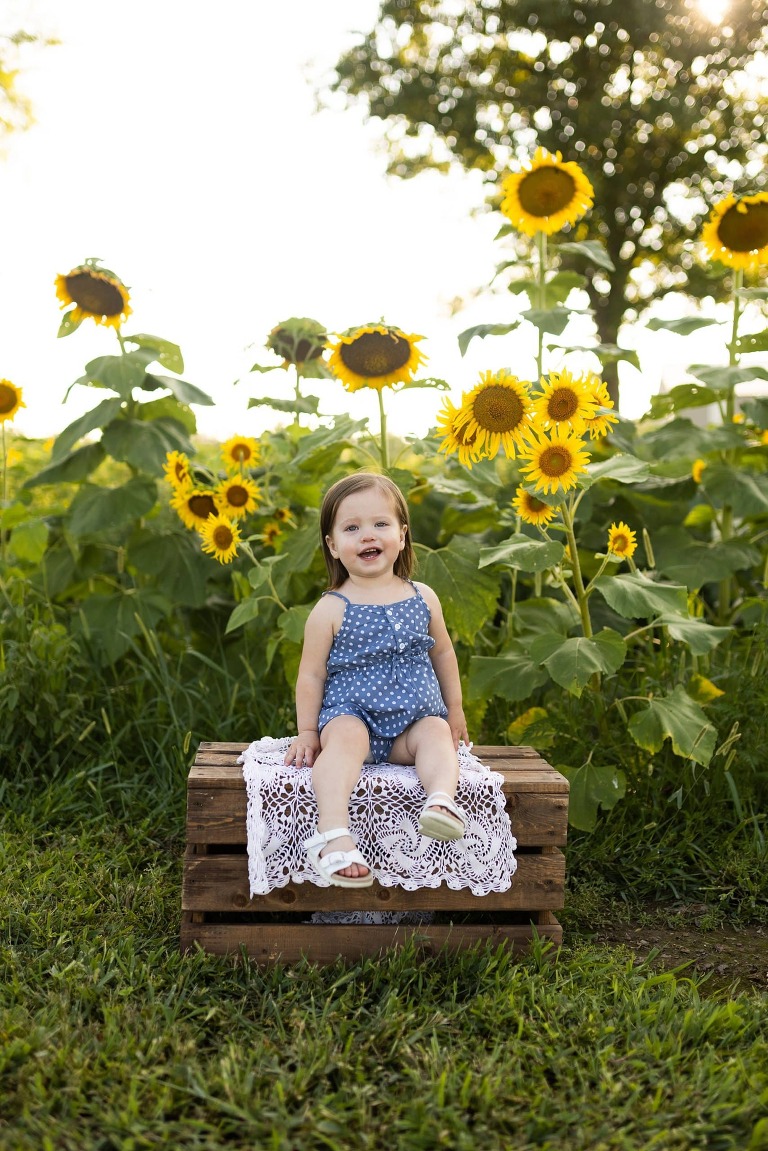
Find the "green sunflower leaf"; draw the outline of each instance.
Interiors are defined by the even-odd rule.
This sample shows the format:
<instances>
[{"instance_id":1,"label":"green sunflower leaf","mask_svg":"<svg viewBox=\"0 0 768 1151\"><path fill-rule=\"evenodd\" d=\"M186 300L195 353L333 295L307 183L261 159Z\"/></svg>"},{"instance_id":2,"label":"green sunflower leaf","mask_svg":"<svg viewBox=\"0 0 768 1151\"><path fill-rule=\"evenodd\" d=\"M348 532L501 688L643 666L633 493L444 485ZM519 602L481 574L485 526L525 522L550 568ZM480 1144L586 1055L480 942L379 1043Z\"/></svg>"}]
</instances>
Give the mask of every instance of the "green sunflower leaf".
<instances>
[{"instance_id":1,"label":"green sunflower leaf","mask_svg":"<svg viewBox=\"0 0 768 1151\"><path fill-rule=\"evenodd\" d=\"M676 319L668 320L653 318L647 322L647 329L654 331L661 330L671 332L685 336L702 328L718 324L717 320L699 317L681 317Z\"/></svg>"},{"instance_id":2,"label":"green sunflower leaf","mask_svg":"<svg viewBox=\"0 0 768 1151\"><path fill-rule=\"evenodd\" d=\"M768 513L768 476L713 463L706 470L702 478L702 484L709 498L715 507L730 506L738 517L762 516Z\"/></svg>"},{"instance_id":3,"label":"green sunflower leaf","mask_svg":"<svg viewBox=\"0 0 768 1151\"><path fill-rule=\"evenodd\" d=\"M169 533L155 534L143 533L132 537L128 552L129 561L138 571L152 576L156 589L172 603L195 608L203 607L208 597L207 580L210 560L201 550L195 533Z\"/></svg>"},{"instance_id":4,"label":"green sunflower leaf","mask_svg":"<svg viewBox=\"0 0 768 1151\"><path fill-rule=\"evenodd\" d=\"M155 357L153 351L146 349L137 349L132 352L117 356L108 355L99 357L86 364L85 374L74 383L105 388L115 392L124 400L131 399L134 388L141 388L144 382L147 366Z\"/></svg>"},{"instance_id":5,"label":"green sunflower leaf","mask_svg":"<svg viewBox=\"0 0 768 1151\"><path fill-rule=\"evenodd\" d=\"M768 380L768 369L755 365L744 367L736 365L721 366L706 364L699 364L690 366L688 372L709 386L722 391L729 391L738 383L750 382L755 379Z\"/></svg>"},{"instance_id":6,"label":"green sunflower leaf","mask_svg":"<svg viewBox=\"0 0 768 1151\"><path fill-rule=\"evenodd\" d=\"M72 502L70 509L70 532L76 537L116 531L125 527L150 511L157 501L157 489L155 481L146 477L134 477L121 487L109 488L88 484L81 487Z\"/></svg>"},{"instance_id":7,"label":"green sunflower leaf","mask_svg":"<svg viewBox=\"0 0 768 1151\"><path fill-rule=\"evenodd\" d=\"M521 533L516 533L500 545L480 549L479 567L484 568L496 563L527 572L539 572L549 569L561 561L564 553L564 546L558 541L537 540Z\"/></svg>"},{"instance_id":8,"label":"green sunflower leaf","mask_svg":"<svg viewBox=\"0 0 768 1151\"><path fill-rule=\"evenodd\" d=\"M664 626L672 638L684 643L694 655L706 655L733 633L731 628L711 625L701 619L679 616L675 614L669 613L652 620L653 626Z\"/></svg>"},{"instance_id":9,"label":"green sunflower leaf","mask_svg":"<svg viewBox=\"0 0 768 1151\"><path fill-rule=\"evenodd\" d=\"M178 378L153 373L146 375L143 386L146 390L153 382L156 386L169 389L180 402L186 404L195 404L203 406L212 406L215 402L212 398L200 389L187 381Z\"/></svg>"},{"instance_id":10,"label":"green sunflower leaf","mask_svg":"<svg viewBox=\"0 0 768 1151\"><path fill-rule=\"evenodd\" d=\"M419 575L435 592L442 603L448 628L466 643L473 643L478 633L496 611L500 580L500 576L478 571L478 548L468 537L454 537L446 547L434 551L423 545L413 545L418 556Z\"/></svg>"},{"instance_id":11,"label":"green sunflower leaf","mask_svg":"<svg viewBox=\"0 0 768 1151\"><path fill-rule=\"evenodd\" d=\"M700 706L678 685L670 695L650 699L646 708L633 715L628 724L629 733L638 746L653 753L660 751L665 739L670 739L675 753L686 759L691 759L705 766L709 764L715 748L717 733Z\"/></svg>"},{"instance_id":12,"label":"green sunflower leaf","mask_svg":"<svg viewBox=\"0 0 768 1151\"><path fill-rule=\"evenodd\" d=\"M626 655L626 644L622 637L612 629L604 628L601 632L590 638L579 636L565 639L559 634L547 634L537 637L530 646L530 657L536 662L544 666L553 680L571 694L578 697L594 675L613 674L622 666Z\"/></svg>"},{"instance_id":13,"label":"green sunflower leaf","mask_svg":"<svg viewBox=\"0 0 768 1151\"><path fill-rule=\"evenodd\" d=\"M653 546L657 569L668 577L685 583L688 588L699 589L705 584L717 582L728 577L737 571L748 569L761 561L759 549L745 540L736 539L706 542L694 538L688 532L672 526L665 526L653 534Z\"/></svg>"},{"instance_id":14,"label":"green sunflower leaf","mask_svg":"<svg viewBox=\"0 0 768 1151\"><path fill-rule=\"evenodd\" d=\"M271 597L257 596L250 596L237 605L232 612L226 625L225 634L229 634L233 631L258 617L260 602L265 599L269 599Z\"/></svg>"},{"instance_id":15,"label":"green sunflower leaf","mask_svg":"<svg viewBox=\"0 0 768 1151\"><path fill-rule=\"evenodd\" d=\"M522 318L529 322L540 331L553 335L561 335L567 326L573 313L578 314L577 310L560 307L549 309L528 309L522 313Z\"/></svg>"},{"instance_id":16,"label":"green sunflower leaf","mask_svg":"<svg viewBox=\"0 0 768 1151\"><path fill-rule=\"evenodd\" d=\"M442 379L434 377L426 377L428 378L406 381L393 387L393 391L397 393L407 390L417 388L417 389L430 388L442 391L449 390L451 385L446 381Z\"/></svg>"},{"instance_id":17,"label":"green sunflower leaf","mask_svg":"<svg viewBox=\"0 0 768 1151\"><path fill-rule=\"evenodd\" d=\"M611 479L624 484L632 484L645 480L650 472L650 464L629 454L619 453L603 461L587 465L587 473L579 477L579 481L582 487L587 488L598 480Z\"/></svg>"},{"instance_id":18,"label":"green sunflower leaf","mask_svg":"<svg viewBox=\"0 0 768 1151\"><path fill-rule=\"evenodd\" d=\"M316 415L319 407L319 398L315 396L303 396L296 399L287 400L273 397L262 397L249 399L247 408L265 406L277 411L294 414L309 414Z\"/></svg>"},{"instance_id":19,"label":"green sunflower leaf","mask_svg":"<svg viewBox=\"0 0 768 1151\"><path fill-rule=\"evenodd\" d=\"M548 678L546 671L534 661L521 646L514 645L501 655L492 657L473 656L469 662L468 697L473 700L487 700L495 696L514 702L526 700L532 695L535 689L545 684Z\"/></svg>"},{"instance_id":20,"label":"green sunflower leaf","mask_svg":"<svg viewBox=\"0 0 768 1151\"><path fill-rule=\"evenodd\" d=\"M598 241L570 241L553 245L559 253L570 254L585 258L589 262L608 271L615 271L615 267L604 245Z\"/></svg>"},{"instance_id":21,"label":"green sunflower leaf","mask_svg":"<svg viewBox=\"0 0 768 1151\"><path fill-rule=\"evenodd\" d=\"M633 619L652 618L667 611L683 616L687 615L687 589L684 585L658 583L636 573L629 572L612 575L605 574L597 578L593 585L602 595L611 608L623 617Z\"/></svg>"},{"instance_id":22,"label":"green sunflower leaf","mask_svg":"<svg viewBox=\"0 0 768 1151\"><path fill-rule=\"evenodd\" d=\"M580 830L587 831L594 830L599 810L609 811L626 795L626 775L622 770L611 766L601 766L588 762L577 769L558 763L557 768L568 780L570 785L569 792L568 819L570 825Z\"/></svg>"},{"instance_id":23,"label":"green sunflower leaf","mask_svg":"<svg viewBox=\"0 0 768 1151\"><path fill-rule=\"evenodd\" d=\"M48 525L43 519L36 519L23 522L14 527L10 533L10 548L17 560L25 561L36 565L40 563L47 548L50 533Z\"/></svg>"},{"instance_id":24,"label":"green sunflower leaf","mask_svg":"<svg viewBox=\"0 0 768 1151\"><path fill-rule=\"evenodd\" d=\"M113 663L129 650L133 640L143 634L142 623L149 631L162 618L171 612L171 604L165 597L152 590L130 588L113 594L88 596L81 604L80 628L82 632L93 644L97 657L102 664Z\"/></svg>"},{"instance_id":25,"label":"green sunflower leaf","mask_svg":"<svg viewBox=\"0 0 768 1151\"><path fill-rule=\"evenodd\" d=\"M182 425L171 419L161 418L151 421L117 418L104 429L101 442L105 450L112 458L128 464L139 471L149 475L160 474L168 453L174 450L192 455L193 449Z\"/></svg>"},{"instance_id":26,"label":"green sunflower leaf","mask_svg":"<svg viewBox=\"0 0 768 1151\"><path fill-rule=\"evenodd\" d=\"M86 479L99 465L104 459L106 455L103 445L99 442L87 444L59 460L52 462L35 475L26 480L23 487L30 488L47 484L72 483L79 483Z\"/></svg>"},{"instance_id":27,"label":"green sunflower leaf","mask_svg":"<svg viewBox=\"0 0 768 1151\"><path fill-rule=\"evenodd\" d=\"M657 419L672 413L690 408L705 406L715 403L722 398L720 393L712 389L695 384L681 384L672 388L669 392L651 396L650 413L653 419Z\"/></svg>"},{"instance_id":28,"label":"green sunflower leaf","mask_svg":"<svg viewBox=\"0 0 768 1151\"><path fill-rule=\"evenodd\" d=\"M462 356L464 356L471 341L475 338L484 338L489 335L504 335L508 334L517 328L520 323L519 319L507 324L498 323L494 324L485 324L477 325L460 333L458 337L459 348Z\"/></svg>"},{"instance_id":29,"label":"green sunflower leaf","mask_svg":"<svg viewBox=\"0 0 768 1151\"><path fill-rule=\"evenodd\" d=\"M121 411L123 401L118 397L110 397L101 401L97 406L74 421L61 432L56 439L52 451L52 458L57 461L67 454L85 435L94 430L102 428L112 421Z\"/></svg>"},{"instance_id":30,"label":"green sunflower leaf","mask_svg":"<svg viewBox=\"0 0 768 1151\"><path fill-rule=\"evenodd\" d=\"M139 347L154 351L156 361L167 370L177 373L183 372L184 368L183 356L180 348L177 344L160 337L142 333L128 336L124 336L124 340L135 344Z\"/></svg>"},{"instance_id":31,"label":"green sunflower leaf","mask_svg":"<svg viewBox=\"0 0 768 1151\"><path fill-rule=\"evenodd\" d=\"M77 319L73 319L74 307L62 317L57 334L57 338L62 338L72 334L77 330L82 322L84 317Z\"/></svg>"}]
</instances>

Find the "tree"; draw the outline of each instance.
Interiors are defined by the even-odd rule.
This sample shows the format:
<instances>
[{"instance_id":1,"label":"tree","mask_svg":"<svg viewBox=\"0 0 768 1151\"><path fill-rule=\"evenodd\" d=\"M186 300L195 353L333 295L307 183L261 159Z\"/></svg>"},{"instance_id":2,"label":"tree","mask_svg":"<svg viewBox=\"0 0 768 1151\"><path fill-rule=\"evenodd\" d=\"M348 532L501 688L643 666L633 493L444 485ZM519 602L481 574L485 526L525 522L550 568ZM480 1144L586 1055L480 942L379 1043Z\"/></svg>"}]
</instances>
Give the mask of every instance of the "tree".
<instances>
[{"instance_id":1,"label":"tree","mask_svg":"<svg viewBox=\"0 0 768 1151\"><path fill-rule=\"evenodd\" d=\"M617 344L620 325L666 291L684 289L695 295L718 290L691 254L690 239L696 235L708 201L731 189L755 191L766 183L768 88L757 67L766 43L766 6L759 0L730 0L727 25L714 25L707 17L707 0L470 0L385 0L373 30L338 61L332 89L367 105L368 114L385 122L391 173L404 177L453 163L484 171L491 185L540 145L578 161L595 187L595 206L588 219L589 236L603 240L616 270L609 274L595 266L584 269L600 342ZM616 399L616 378L608 382Z\"/></svg>"}]
</instances>

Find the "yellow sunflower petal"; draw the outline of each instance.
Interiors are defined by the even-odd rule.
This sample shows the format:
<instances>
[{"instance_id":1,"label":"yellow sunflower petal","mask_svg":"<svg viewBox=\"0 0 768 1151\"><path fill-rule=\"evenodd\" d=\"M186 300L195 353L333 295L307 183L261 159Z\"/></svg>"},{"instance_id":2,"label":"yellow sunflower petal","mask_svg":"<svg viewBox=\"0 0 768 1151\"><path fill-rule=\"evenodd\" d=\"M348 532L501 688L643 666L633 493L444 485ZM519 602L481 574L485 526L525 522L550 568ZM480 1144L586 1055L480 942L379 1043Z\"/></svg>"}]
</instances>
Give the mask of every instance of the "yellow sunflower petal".
<instances>
[{"instance_id":1,"label":"yellow sunflower petal","mask_svg":"<svg viewBox=\"0 0 768 1151\"><path fill-rule=\"evenodd\" d=\"M7 421L12 420L21 407L27 407L22 398L22 389L14 384L8 379L0 379L0 423Z\"/></svg>"},{"instance_id":2,"label":"yellow sunflower petal","mask_svg":"<svg viewBox=\"0 0 768 1151\"><path fill-rule=\"evenodd\" d=\"M531 417L533 407L529 392L529 385L502 368L496 372L488 371L481 373L479 384L464 397L456 422L466 426L466 438L471 437L479 450L489 458L494 458L502 447L508 459L520 452L532 430Z\"/></svg>"},{"instance_id":3,"label":"yellow sunflower petal","mask_svg":"<svg viewBox=\"0 0 768 1151\"><path fill-rule=\"evenodd\" d=\"M222 480L218 485L215 492L215 500L220 513L231 519L238 519L243 517L254 510L260 497L260 492L256 483L248 477L235 476Z\"/></svg>"},{"instance_id":4,"label":"yellow sunflower petal","mask_svg":"<svg viewBox=\"0 0 768 1151\"><path fill-rule=\"evenodd\" d=\"M192 478L189 460L185 453L174 450L166 454L166 462L163 467L165 477L175 490L182 488L191 484Z\"/></svg>"},{"instance_id":5,"label":"yellow sunflower petal","mask_svg":"<svg viewBox=\"0 0 768 1151\"><path fill-rule=\"evenodd\" d=\"M253 467L258 463L260 455L258 442L254 438L246 436L233 436L221 445L221 456L228 470L240 470L244 467Z\"/></svg>"},{"instance_id":6,"label":"yellow sunflower petal","mask_svg":"<svg viewBox=\"0 0 768 1151\"><path fill-rule=\"evenodd\" d=\"M340 380L348 391L353 392L365 387L377 390L412 380L419 367L426 362L426 356L414 345L424 336L407 334L398 328L383 324L368 324L350 330L337 336L337 342L327 344L331 351L328 366L333 375Z\"/></svg>"},{"instance_id":7,"label":"yellow sunflower petal","mask_svg":"<svg viewBox=\"0 0 768 1151\"><path fill-rule=\"evenodd\" d=\"M215 557L219 563L226 564L232 561L237 553L237 546L241 539L237 524L222 514L216 514L210 516L199 528L202 544L202 550Z\"/></svg>"},{"instance_id":8,"label":"yellow sunflower petal","mask_svg":"<svg viewBox=\"0 0 768 1151\"><path fill-rule=\"evenodd\" d=\"M88 260L65 275L58 275L55 282L57 296L61 302L62 308L75 304L71 317L73 323L78 323L87 318L93 319L95 323L118 328L131 312L129 291L115 274L99 266L97 262Z\"/></svg>"},{"instance_id":9,"label":"yellow sunflower petal","mask_svg":"<svg viewBox=\"0 0 768 1151\"><path fill-rule=\"evenodd\" d=\"M757 268L761 264L768 262L768 193L761 192L753 195L740 197L731 194L714 206L702 230L701 237L707 256L733 268L748 270Z\"/></svg>"},{"instance_id":10,"label":"yellow sunflower petal","mask_svg":"<svg viewBox=\"0 0 768 1151\"><path fill-rule=\"evenodd\" d=\"M538 499L534 494L527 490L522 485L518 487L516 497L511 503L524 523L537 526L546 525L558 514L558 509Z\"/></svg>"},{"instance_id":11,"label":"yellow sunflower petal","mask_svg":"<svg viewBox=\"0 0 768 1151\"><path fill-rule=\"evenodd\" d=\"M534 418L538 429L547 430L554 426L563 426L580 433L586 429L587 422L595 418L598 404L580 376L574 378L568 370L551 371L549 377L541 382L541 391L534 398Z\"/></svg>"},{"instance_id":12,"label":"yellow sunflower petal","mask_svg":"<svg viewBox=\"0 0 768 1151\"><path fill-rule=\"evenodd\" d=\"M448 455L457 454L461 464L470 468L484 456L482 446L478 444L479 428L470 434L468 417L463 407L458 409L450 400L446 398L443 409L437 416L438 430L443 438L438 450Z\"/></svg>"},{"instance_id":13,"label":"yellow sunflower petal","mask_svg":"<svg viewBox=\"0 0 768 1151\"><path fill-rule=\"evenodd\" d=\"M217 509L214 493L206 489L188 486L176 490L169 504L176 510L180 518L187 528L192 529L201 527L209 518L217 514Z\"/></svg>"},{"instance_id":14,"label":"yellow sunflower petal","mask_svg":"<svg viewBox=\"0 0 768 1151\"><path fill-rule=\"evenodd\" d=\"M533 442L520 452L521 459L527 461L521 469L527 481L535 484L535 490L551 493L565 492L576 486L579 476L585 472L590 458L580 437L574 433L556 427L549 433L537 433Z\"/></svg>"},{"instance_id":15,"label":"yellow sunflower petal","mask_svg":"<svg viewBox=\"0 0 768 1151\"><path fill-rule=\"evenodd\" d=\"M625 523L621 520L618 524L612 523L608 533L608 550L614 555L621 558L631 558L637 548L636 533Z\"/></svg>"},{"instance_id":16,"label":"yellow sunflower petal","mask_svg":"<svg viewBox=\"0 0 768 1151\"><path fill-rule=\"evenodd\" d=\"M553 154L542 148L538 148L533 158L523 171L509 175L501 182L502 194L501 211L520 232L533 236L540 232L549 235L577 222L593 204L594 196L593 187L578 164L572 161L564 162L559 151Z\"/></svg>"}]
</instances>

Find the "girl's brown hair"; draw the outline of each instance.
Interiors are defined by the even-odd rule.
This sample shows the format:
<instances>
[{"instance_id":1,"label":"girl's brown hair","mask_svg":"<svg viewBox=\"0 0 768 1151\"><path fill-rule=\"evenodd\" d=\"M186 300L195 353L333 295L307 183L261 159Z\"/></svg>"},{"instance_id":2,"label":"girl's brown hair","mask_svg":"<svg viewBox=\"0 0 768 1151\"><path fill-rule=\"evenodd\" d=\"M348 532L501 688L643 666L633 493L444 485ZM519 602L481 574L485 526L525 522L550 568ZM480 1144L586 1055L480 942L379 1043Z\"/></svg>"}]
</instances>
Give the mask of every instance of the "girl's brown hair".
<instances>
[{"instance_id":1,"label":"girl's brown hair","mask_svg":"<svg viewBox=\"0 0 768 1151\"><path fill-rule=\"evenodd\" d=\"M377 487L388 496L401 525L406 529L404 546L394 564L394 575L409 580L416 564L415 554L411 543L409 510L403 496L397 486L386 476L368 472L360 472L343 478L332 485L325 494L320 511L320 531L323 553L329 577L330 588L338 588L348 577L348 572L342 563L331 554L326 538L332 531L340 503L349 495L372 488Z\"/></svg>"}]
</instances>

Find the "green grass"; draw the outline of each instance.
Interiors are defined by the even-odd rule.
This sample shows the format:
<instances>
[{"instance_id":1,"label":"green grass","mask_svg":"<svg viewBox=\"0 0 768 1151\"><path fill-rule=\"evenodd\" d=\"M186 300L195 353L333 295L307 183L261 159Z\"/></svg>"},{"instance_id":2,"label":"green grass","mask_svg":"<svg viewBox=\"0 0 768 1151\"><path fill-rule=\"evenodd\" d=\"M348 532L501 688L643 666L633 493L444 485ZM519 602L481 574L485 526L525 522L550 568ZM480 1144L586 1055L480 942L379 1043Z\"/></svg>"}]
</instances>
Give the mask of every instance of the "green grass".
<instances>
[{"instance_id":1,"label":"green grass","mask_svg":"<svg viewBox=\"0 0 768 1151\"><path fill-rule=\"evenodd\" d=\"M319 968L306 964L262 970L251 964L178 953L183 796L153 815L145 778L109 786L123 795L119 815L104 773L94 769L44 784L20 781L6 785L0 854L0 1147L15 1151L139 1151L143 1148L280 1149L487 1147L574 1149L756 1149L768 1147L768 1002L757 994L714 993L683 972L662 973L619 950L596 946L569 930L569 945L557 956L541 947L521 961L493 949L426 959L410 948L373 961Z\"/></svg>"}]
</instances>

